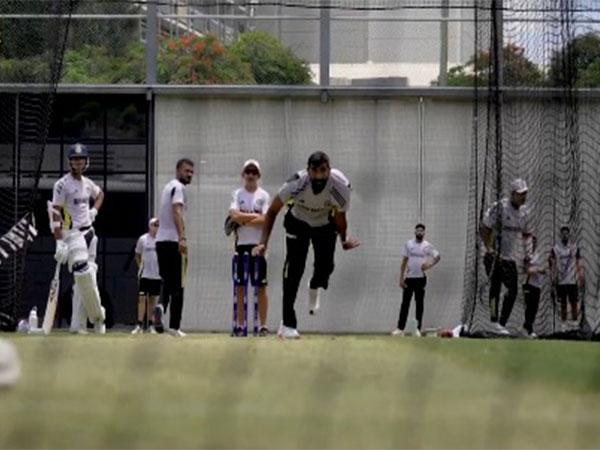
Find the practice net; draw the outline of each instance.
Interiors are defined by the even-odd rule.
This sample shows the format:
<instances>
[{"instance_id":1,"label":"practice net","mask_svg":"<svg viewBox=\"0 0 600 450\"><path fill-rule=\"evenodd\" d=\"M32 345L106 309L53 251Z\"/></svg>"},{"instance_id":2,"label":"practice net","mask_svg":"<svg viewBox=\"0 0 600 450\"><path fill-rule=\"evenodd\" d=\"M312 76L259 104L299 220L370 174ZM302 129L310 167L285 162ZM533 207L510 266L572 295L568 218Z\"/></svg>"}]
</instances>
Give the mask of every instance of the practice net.
<instances>
[{"instance_id":1,"label":"practice net","mask_svg":"<svg viewBox=\"0 0 600 450\"><path fill-rule=\"evenodd\" d=\"M510 195L510 181L523 178L529 186L526 208L529 214L529 227L537 239L537 251L547 271L551 248L560 241L560 227L569 226L572 240L580 249L585 281L578 289L580 304L577 320L561 321L554 274L548 271L541 286L540 304L533 330L539 335L553 337L592 338L598 331L599 224L597 211L600 198L598 146L599 138L597 83L593 61L600 49L597 20L600 12L595 1L529 1L505 0L477 3L475 11L476 31L472 78L475 88L474 112L465 272L463 320L471 334L477 336L496 336L489 299L492 269L485 269L482 242L479 232L486 211L495 202ZM526 281L524 251L515 258L518 274L518 297L507 325L513 336L523 334L524 314L523 285ZM505 223L494 236L500 242L506 233ZM503 287L501 306L508 290Z\"/></svg>"},{"instance_id":2,"label":"practice net","mask_svg":"<svg viewBox=\"0 0 600 450\"><path fill-rule=\"evenodd\" d=\"M61 75L62 61L71 15L77 2L73 0L58 0L50 2L34 2L23 0L4 0L0 6L0 13L4 16L0 21L0 74L3 82L36 83L30 92L15 94L4 92L0 94L0 150L3 154L3 161L11 161L7 167L3 165L0 177L0 311L3 328L10 329L16 326L16 317L23 316L22 305L26 256L28 247L37 234L36 221L33 213L49 124L51 116L53 98ZM18 58L36 60L39 71L35 73L29 67L20 72L18 68ZM42 19L22 19L16 15L41 14L48 16Z\"/></svg>"}]
</instances>

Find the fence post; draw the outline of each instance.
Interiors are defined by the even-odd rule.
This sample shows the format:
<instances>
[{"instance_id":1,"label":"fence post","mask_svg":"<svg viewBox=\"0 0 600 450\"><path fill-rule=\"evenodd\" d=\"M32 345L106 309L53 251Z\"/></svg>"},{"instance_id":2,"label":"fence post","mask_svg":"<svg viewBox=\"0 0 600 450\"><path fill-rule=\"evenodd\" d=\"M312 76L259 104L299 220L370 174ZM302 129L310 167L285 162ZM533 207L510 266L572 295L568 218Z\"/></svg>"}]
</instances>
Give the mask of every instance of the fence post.
<instances>
[{"instance_id":1,"label":"fence post","mask_svg":"<svg viewBox=\"0 0 600 450\"><path fill-rule=\"evenodd\" d=\"M158 28L157 5L156 0L151 0L146 3L147 6L146 11L146 84L156 84L157 80L157 67L158 45Z\"/></svg>"},{"instance_id":2,"label":"fence post","mask_svg":"<svg viewBox=\"0 0 600 450\"><path fill-rule=\"evenodd\" d=\"M331 40L330 31L330 17L329 0L324 0L322 3L322 7L320 11L320 35L319 33L320 41L320 86L329 86L330 82L330 38Z\"/></svg>"}]
</instances>

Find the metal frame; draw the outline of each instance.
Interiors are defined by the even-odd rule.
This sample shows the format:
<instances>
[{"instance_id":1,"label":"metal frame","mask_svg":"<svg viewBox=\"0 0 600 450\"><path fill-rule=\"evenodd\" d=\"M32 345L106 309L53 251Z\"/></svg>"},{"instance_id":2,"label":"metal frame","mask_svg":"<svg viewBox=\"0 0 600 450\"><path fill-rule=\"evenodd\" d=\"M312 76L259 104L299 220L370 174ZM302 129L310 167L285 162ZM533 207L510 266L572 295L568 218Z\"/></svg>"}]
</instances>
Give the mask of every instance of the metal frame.
<instances>
[{"instance_id":1,"label":"metal frame","mask_svg":"<svg viewBox=\"0 0 600 450\"><path fill-rule=\"evenodd\" d=\"M296 97L307 98L323 98L323 93L328 98L361 97L370 98L418 97L472 101L476 97L483 99L490 95L487 86L476 89L468 87L367 87L329 86L325 87L315 86L227 85L96 85L61 84L57 86L57 94L145 94L150 98L160 95L172 96L231 97L242 98L255 97L292 98ZM508 99L529 98L563 98L565 94L564 89L544 88L526 88L502 87L503 96ZM0 93L47 93L47 84L30 84L8 83L0 85ZM600 89L577 89L578 99L600 99Z\"/></svg>"}]
</instances>

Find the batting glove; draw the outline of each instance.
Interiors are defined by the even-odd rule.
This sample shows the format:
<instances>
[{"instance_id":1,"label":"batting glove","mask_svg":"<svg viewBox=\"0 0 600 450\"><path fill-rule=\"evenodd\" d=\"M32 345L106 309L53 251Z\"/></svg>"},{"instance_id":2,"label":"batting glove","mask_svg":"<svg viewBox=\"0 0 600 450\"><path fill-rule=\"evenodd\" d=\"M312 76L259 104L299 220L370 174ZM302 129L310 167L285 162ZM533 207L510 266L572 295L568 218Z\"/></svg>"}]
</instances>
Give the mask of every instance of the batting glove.
<instances>
[{"instance_id":1,"label":"batting glove","mask_svg":"<svg viewBox=\"0 0 600 450\"><path fill-rule=\"evenodd\" d=\"M98 213L98 210L95 208L91 208L89 211L89 218L92 224L93 224Z\"/></svg>"},{"instance_id":2,"label":"batting glove","mask_svg":"<svg viewBox=\"0 0 600 450\"><path fill-rule=\"evenodd\" d=\"M68 245L62 240L57 240L56 243L56 248L54 257L56 261L60 264L64 264L67 261L68 257Z\"/></svg>"}]
</instances>

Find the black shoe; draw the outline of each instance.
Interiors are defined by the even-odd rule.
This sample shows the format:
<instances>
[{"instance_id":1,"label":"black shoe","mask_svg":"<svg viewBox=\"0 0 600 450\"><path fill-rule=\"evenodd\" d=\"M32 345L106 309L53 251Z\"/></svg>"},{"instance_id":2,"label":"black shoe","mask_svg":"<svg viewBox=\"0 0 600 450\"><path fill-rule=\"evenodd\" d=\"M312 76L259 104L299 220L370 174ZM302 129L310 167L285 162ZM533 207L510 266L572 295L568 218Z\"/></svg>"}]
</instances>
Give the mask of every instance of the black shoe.
<instances>
[{"instance_id":1,"label":"black shoe","mask_svg":"<svg viewBox=\"0 0 600 450\"><path fill-rule=\"evenodd\" d=\"M267 337L269 334L269 330L266 326L262 326L259 331L258 333L259 337Z\"/></svg>"},{"instance_id":2,"label":"black shoe","mask_svg":"<svg viewBox=\"0 0 600 450\"><path fill-rule=\"evenodd\" d=\"M244 337L244 332L243 327L237 326L236 326L233 331L232 336L235 337Z\"/></svg>"},{"instance_id":3,"label":"black shoe","mask_svg":"<svg viewBox=\"0 0 600 450\"><path fill-rule=\"evenodd\" d=\"M153 313L153 318L154 328L156 332L160 334L164 333L164 328L162 320L163 316L163 306L159 304L155 306Z\"/></svg>"}]
</instances>

